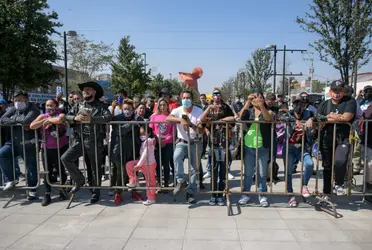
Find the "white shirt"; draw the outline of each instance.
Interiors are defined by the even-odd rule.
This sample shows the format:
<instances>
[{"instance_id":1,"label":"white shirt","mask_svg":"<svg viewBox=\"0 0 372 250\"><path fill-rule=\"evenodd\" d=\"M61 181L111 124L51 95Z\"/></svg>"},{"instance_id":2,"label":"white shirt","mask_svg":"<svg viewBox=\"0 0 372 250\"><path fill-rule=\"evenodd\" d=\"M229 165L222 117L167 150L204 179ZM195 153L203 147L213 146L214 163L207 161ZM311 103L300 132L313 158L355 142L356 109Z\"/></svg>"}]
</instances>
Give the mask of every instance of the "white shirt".
<instances>
[{"instance_id":1,"label":"white shirt","mask_svg":"<svg viewBox=\"0 0 372 250\"><path fill-rule=\"evenodd\" d=\"M108 108L111 114L115 115L114 116L118 115L122 113L122 110L117 106L116 106L113 114L112 107L113 106L109 106Z\"/></svg>"},{"instance_id":2,"label":"white shirt","mask_svg":"<svg viewBox=\"0 0 372 250\"><path fill-rule=\"evenodd\" d=\"M188 117L191 123L197 125L198 122L200 122L200 117L203 113L202 109L194 105L193 106L193 107L190 114L188 114ZM182 139L188 141L188 136L182 125L179 122L177 125L177 135L179 139ZM183 106L178 107L172 110L171 115L172 115L178 118L182 118L182 115L185 115L186 113ZM197 135L196 131L191 128L189 129L190 133L190 137L194 140L197 136Z\"/></svg>"}]
</instances>

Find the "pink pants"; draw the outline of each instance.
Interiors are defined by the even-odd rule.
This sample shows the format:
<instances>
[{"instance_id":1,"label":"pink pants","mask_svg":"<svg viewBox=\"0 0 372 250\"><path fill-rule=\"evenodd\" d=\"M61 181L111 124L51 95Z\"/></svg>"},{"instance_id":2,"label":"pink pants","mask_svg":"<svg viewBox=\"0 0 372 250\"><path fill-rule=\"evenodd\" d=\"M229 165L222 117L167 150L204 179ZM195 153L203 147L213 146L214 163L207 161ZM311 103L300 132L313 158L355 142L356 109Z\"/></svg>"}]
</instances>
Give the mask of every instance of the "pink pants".
<instances>
[{"instance_id":1,"label":"pink pants","mask_svg":"<svg viewBox=\"0 0 372 250\"><path fill-rule=\"evenodd\" d=\"M146 187L156 188L156 177L155 172L156 174L156 163L154 163L149 166L143 165L145 166L137 166L136 171L140 171L144 174L146 181ZM138 160L135 160L127 162L126 166L126 170L129 177L129 183L135 183L134 179L135 175L135 172L134 167L138 162ZM147 189L146 194L147 198L151 200L155 200L156 198L156 189ZM139 181L138 177L136 175L136 183L140 182Z\"/></svg>"}]
</instances>

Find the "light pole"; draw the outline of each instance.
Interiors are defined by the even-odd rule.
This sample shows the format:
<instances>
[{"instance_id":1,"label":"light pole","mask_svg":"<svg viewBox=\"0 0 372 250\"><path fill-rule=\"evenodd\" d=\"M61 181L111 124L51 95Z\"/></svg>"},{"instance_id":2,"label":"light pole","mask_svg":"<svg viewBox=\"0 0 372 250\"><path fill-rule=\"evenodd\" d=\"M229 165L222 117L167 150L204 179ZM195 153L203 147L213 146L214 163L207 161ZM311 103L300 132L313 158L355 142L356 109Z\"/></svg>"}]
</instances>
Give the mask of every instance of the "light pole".
<instances>
[{"instance_id":1,"label":"light pole","mask_svg":"<svg viewBox=\"0 0 372 250\"><path fill-rule=\"evenodd\" d=\"M64 61L65 79L65 97L67 102L68 100L67 101L68 91L68 68L67 49L67 36L74 37L78 36L76 31L64 31Z\"/></svg>"},{"instance_id":2,"label":"light pole","mask_svg":"<svg viewBox=\"0 0 372 250\"><path fill-rule=\"evenodd\" d=\"M143 57L144 64L145 72L147 72L146 57L146 53L143 53L141 54Z\"/></svg>"},{"instance_id":3,"label":"light pole","mask_svg":"<svg viewBox=\"0 0 372 250\"><path fill-rule=\"evenodd\" d=\"M277 50L277 46L275 45L267 45L265 50L263 51L273 51L274 53L274 70L273 74L274 78L273 85L273 91L275 95L276 91L276 60Z\"/></svg>"}]
</instances>

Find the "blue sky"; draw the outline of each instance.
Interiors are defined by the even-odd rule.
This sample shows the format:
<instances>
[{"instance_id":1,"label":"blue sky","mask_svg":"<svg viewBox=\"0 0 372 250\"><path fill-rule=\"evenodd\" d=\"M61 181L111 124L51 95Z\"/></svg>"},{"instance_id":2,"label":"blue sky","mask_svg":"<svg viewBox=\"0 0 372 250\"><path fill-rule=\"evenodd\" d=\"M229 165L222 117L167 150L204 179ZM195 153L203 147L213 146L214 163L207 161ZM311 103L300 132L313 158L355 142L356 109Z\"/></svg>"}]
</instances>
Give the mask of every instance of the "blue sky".
<instances>
[{"instance_id":1,"label":"blue sky","mask_svg":"<svg viewBox=\"0 0 372 250\"><path fill-rule=\"evenodd\" d=\"M222 82L235 75L240 68L244 67L245 63L254 49L262 48L269 44L275 44L279 47L286 46L293 49L312 49L307 45L315 39L315 35L303 32L295 20L298 15L302 16L309 9L308 4L313 1L307 0L191 0L186 1L170 0L138 0L134 1L122 0L48 0L50 8L58 12L60 21L64 25L61 30L74 30L97 42L102 41L112 45L116 49L122 37L130 34L132 44L136 46L138 53L147 53L147 62L153 70L164 75L176 77L179 71L190 71L196 66L202 66L205 75L199 80L199 88L201 92L211 92L214 87L221 86ZM314 64L315 68L314 79L329 80L340 77L338 71L320 61L316 54ZM290 72L308 74L309 63L303 61L301 53L287 53L287 58L290 63ZM278 52L278 73L282 72L282 54ZM371 63L359 71L364 72L371 68ZM305 77L298 77L299 81Z\"/></svg>"}]
</instances>

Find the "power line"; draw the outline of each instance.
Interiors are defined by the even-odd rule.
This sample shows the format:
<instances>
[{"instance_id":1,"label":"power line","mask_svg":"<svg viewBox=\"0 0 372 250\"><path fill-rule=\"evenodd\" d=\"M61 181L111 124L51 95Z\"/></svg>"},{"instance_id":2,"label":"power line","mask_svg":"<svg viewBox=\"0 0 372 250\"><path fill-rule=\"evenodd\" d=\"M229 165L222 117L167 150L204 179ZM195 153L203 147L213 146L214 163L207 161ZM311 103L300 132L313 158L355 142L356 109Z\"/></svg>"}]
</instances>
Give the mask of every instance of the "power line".
<instances>
[{"instance_id":1,"label":"power line","mask_svg":"<svg viewBox=\"0 0 372 250\"><path fill-rule=\"evenodd\" d=\"M93 32L115 32L136 33L206 33L227 34L275 34L273 33L280 34L303 34L307 32L301 31L270 31L264 30L258 31L236 30L136 30L114 29L80 29L82 30L77 29L76 31Z\"/></svg>"}]
</instances>

